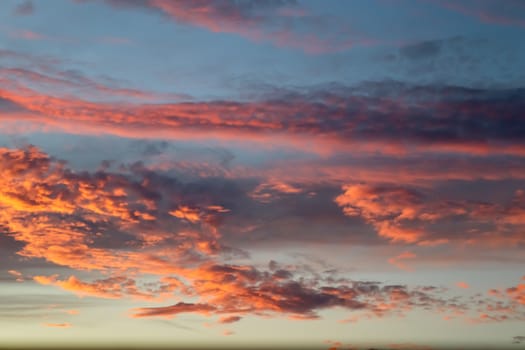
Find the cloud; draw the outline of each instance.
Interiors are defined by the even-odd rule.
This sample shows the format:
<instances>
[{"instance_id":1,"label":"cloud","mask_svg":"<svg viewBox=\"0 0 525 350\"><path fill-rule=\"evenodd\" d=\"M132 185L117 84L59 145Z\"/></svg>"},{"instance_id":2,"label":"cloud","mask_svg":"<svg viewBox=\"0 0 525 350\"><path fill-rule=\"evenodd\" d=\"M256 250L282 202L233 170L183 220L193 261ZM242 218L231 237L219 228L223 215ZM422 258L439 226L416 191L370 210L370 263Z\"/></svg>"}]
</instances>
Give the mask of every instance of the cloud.
<instances>
[{"instance_id":1,"label":"cloud","mask_svg":"<svg viewBox=\"0 0 525 350\"><path fill-rule=\"evenodd\" d=\"M275 316L288 314L292 319L319 319L318 310L339 307L353 311L369 312L374 317L384 317L390 315L396 315L403 309L407 310L413 307L447 308L447 301L441 300L420 291L413 291L404 286L382 286L378 283L352 282L335 286L324 286L319 280L295 281L291 277L283 279L274 279L271 275L248 266L217 265L190 272L197 277L192 287L202 300L208 300L205 304L181 303L164 307L142 308L136 310L132 317L149 317L154 316L173 317L183 312L195 312L207 315L229 313ZM219 323L238 321L241 316L220 318Z\"/></svg>"},{"instance_id":2,"label":"cloud","mask_svg":"<svg viewBox=\"0 0 525 350\"><path fill-rule=\"evenodd\" d=\"M207 315L211 312L215 310L215 307L207 304L197 304L180 302L171 306L163 307L141 308L135 310L135 314L132 316L137 318L141 317L162 316L167 316L171 317L180 313L201 313Z\"/></svg>"},{"instance_id":3,"label":"cloud","mask_svg":"<svg viewBox=\"0 0 525 350\"><path fill-rule=\"evenodd\" d=\"M469 284L465 282L457 282L456 285L458 288L466 289L470 288Z\"/></svg>"},{"instance_id":4,"label":"cloud","mask_svg":"<svg viewBox=\"0 0 525 350\"><path fill-rule=\"evenodd\" d=\"M413 243L421 239L423 233L421 229L407 227L402 225L402 221L406 219L410 220L416 218L419 205L422 199L418 193L404 188L394 187L376 187L368 185L352 185L344 188L345 193L335 198L335 202L343 208L343 212L348 216L361 216L374 225L379 235L396 242L397 241L409 243Z\"/></svg>"},{"instance_id":5,"label":"cloud","mask_svg":"<svg viewBox=\"0 0 525 350\"><path fill-rule=\"evenodd\" d=\"M239 220L266 205L248 197L259 182L243 187L238 183L222 179L194 179L187 183L165 174L151 171L139 164L119 168L119 173L103 169L94 172L76 171L33 146L22 149L0 149L0 221L7 234L22 245L16 248L18 254L28 259L43 259L49 263L80 271L92 277L85 281L72 273L69 277L38 275L32 277L35 282L64 290L82 297L93 297L119 300L127 298L146 301L177 300L175 304L157 307L145 307L134 310L133 317L173 317L184 312L223 317L222 321L253 315L275 317L284 316L297 320L318 319L322 310L339 308L363 317L400 317L415 309L431 310L441 313L469 310L469 302L440 297L435 287L415 288L339 278L332 272L323 272L300 266L291 268L273 262L266 270L251 264L226 263L239 241L217 218L230 215ZM347 215L359 215L377 229L380 236L399 244L417 244L421 247L444 242L452 237L431 233L426 224L449 217L499 221L505 226L522 225L522 193L518 192L509 206L431 201L418 189L387 185L348 185L335 201ZM522 305L521 284L498 292L515 305ZM303 194L284 186L285 191L296 197L292 200L294 211L302 208L298 200ZM399 265L405 259L411 259L416 253L407 252L390 261ZM281 212L284 199L271 202L277 212ZM484 310L485 319L492 317L502 321L501 315ZM455 239L492 239L476 234ZM339 215L337 205L324 210ZM485 302L493 311L498 306ZM169 212L181 210L179 217ZM325 203L331 203L333 196L328 196ZM494 238L502 232L493 232ZM318 206L327 207L323 201Z\"/></svg>"},{"instance_id":6,"label":"cloud","mask_svg":"<svg viewBox=\"0 0 525 350\"><path fill-rule=\"evenodd\" d=\"M501 322L510 321L525 321L525 311L523 305L525 305L525 284L521 283L516 284L518 285L507 288L490 289L486 294L490 297L488 298L478 297L473 299L473 309L478 313L476 317L471 317L469 322L476 323ZM525 281L525 276L521 278Z\"/></svg>"},{"instance_id":7,"label":"cloud","mask_svg":"<svg viewBox=\"0 0 525 350\"><path fill-rule=\"evenodd\" d=\"M35 9L33 2L31 0L27 0L18 4L15 8L14 12L16 15L23 16L31 15L34 13Z\"/></svg>"},{"instance_id":8,"label":"cloud","mask_svg":"<svg viewBox=\"0 0 525 350\"><path fill-rule=\"evenodd\" d=\"M525 305L525 283L521 283L513 287L507 288L506 291L507 296L511 298L514 301L520 304ZM525 281L525 275L521 280Z\"/></svg>"},{"instance_id":9,"label":"cloud","mask_svg":"<svg viewBox=\"0 0 525 350\"><path fill-rule=\"evenodd\" d=\"M43 34L39 33L29 30L14 30L9 33L10 36L14 38L33 41L46 40L50 40L51 38Z\"/></svg>"},{"instance_id":10,"label":"cloud","mask_svg":"<svg viewBox=\"0 0 525 350\"><path fill-rule=\"evenodd\" d=\"M75 98L61 98L40 94L27 88L18 91L0 90L0 98L23 108L25 113L6 115L6 122L22 121L72 133L90 134L99 133L138 138L197 140L211 137L221 140L262 144L270 140L275 144L297 149L309 145L311 152L332 153L352 149L356 152L394 155L417 154L513 155L522 157L525 153L520 116L524 92L520 89L502 90L487 90L432 86L413 86L389 82L357 88L346 87L328 92L319 90L297 95L285 95L269 100L247 102L219 101L140 105L132 104L97 103Z\"/></svg>"},{"instance_id":11,"label":"cloud","mask_svg":"<svg viewBox=\"0 0 525 350\"><path fill-rule=\"evenodd\" d=\"M514 336L513 339L512 343L515 344L520 344L525 342L525 336Z\"/></svg>"},{"instance_id":12,"label":"cloud","mask_svg":"<svg viewBox=\"0 0 525 350\"><path fill-rule=\"evenodd\" d=\"M44 323L43 326L53 328L71 328L72 326L72 324L68 323Z\"/></svg>"},{"instance_id":13,"label":"cloud","mask_svg":"<svg viewBox=\"0 0 525 350\"><path fill-rule=\"evenodd\" d=\"M343 186L343 193L334 198L335 203L342 208L344 214L351 217L360 217L375 228L378 235L394 243L416 244L420 246L433 246L447 244L454 240L459 240L468 244L507 245L520 244L524 238L521 232L523 225L523 209L525 201L522 190L517 190L509 205L505 206L473 201L429 201L423 193L411 188L387 185L353 184ZM453 219L457 223L462 221L471 222L473 218L477 224L470 230L463 228L463 233L460 237L439 231L433 224L438 221L442 223ZM395 257L390 263L397 263Z\"/></svg>"},{"instance_id":14,"label":"cloud","mask_svg":"<svg viewBox=\"0 0 525 350\"><path fill-rule=\"evenodd\" d=\"M14 277L15 277L16 281L19 282L24 282L25 280L22 273L19 271L13 270L9 270L8 273Z\"/></svg>"},{"instance_id":15,"label":"cloud","mask_svg":"<svg viewBox=\"0 0 525 350\"><path fill-rule=\"evenodd\" d=\"M512 26L525 27L525 22L524 18L525 14L525 7L522 1L518 0L510 0L505 2L505 6L501 6L501 2L496 0L466 0L460 2L447 0L434 0L434 2L450 10L458 12L462 14L476 18L482 22L490 24L505 25Z\"/></svg>"},{"instance_id":16,"label":"cloud","mask_svg":"<svg viewBox=\"0 0 525 350\"><path fill-rule=\"evenodd\" d=\"M221 317L218 322L221 324L229 324L237 322L241 320L243 318L239 316L223 316L225 317Z\"/></svg>"},{"instance_id":17,"label":"cloud","mask_svg":"<svg viewBox=\"0 0 525 350\"><path fill-rule=\"evenodd\" d=\"M83 270L118 270L141 266L144 270L149 260L151 271L158 270L161 264L168 272L173 269L168 262L152 259L146 254L130 254L134 247L166 245L174 258L198 260L218 249L217 232L215 228L216 216L225 215L227 210L215 202L196 193L194 200L200 199L199 204L204 205L205 222L194 230L175 235L170 231L179 228L168 213L171 206L184 205L184 200L192 201L191 195L183 195L185 185L172 178L166 178L139 168L134 168L135 174L119 174L100 171L93 173L82 172L77 173L65 168L63 163L52 159L35 147L31 147L21 150L0 149L0 167L2 188L0 192L1 222L15 240L25 244L19 254L29 258L43 258L55 264ZM162 199L161 190L165 192L169 199ZM138 182L137 175L143 178Z\"/></svg>"},{"instance_id":18,"label":"cloud","mask_svg":"<svg viewBox=\"0 0 525 350\"><path fill-rule=\"evenodd\" d=\"M254 42L267 42L279 47L298 49L310 54L318 54L345 51L356 45L372 45L374 41L351 29L343 19L333 16L322 16L311 14L308 10L301 7L296 0L287 0L260 1L254 0L237 2L221 0L217 1L201 0L191 1L143 0L135 1L106 0L105 3L118 10L127 9L141 10L165 16L177 23L203 28L214 33L225 33L238 35ZM88 1L76 1L82 3Z\"/></svg>"},{"instance_id":19,"label":"cloud","mask_svg":"<svg viewBox=\"0 0 525 350\"><path fill-rule=\"evenodd\" d=\"M272 182L262 183L258 185L250 195L250 196L256 200L264 203L268 203L278 198L283 195L292 195L302 193L302 189L299 188L287 183L277 180L273 180Z\"/></svg>"},{"instance_id":20,"label":"cloud","mask_svg":"<svg viewBox=\"0 0 525 350\"><path fill-rule=\"evenodd\" d=\"M510 247L523 242L523 197L518 190L509 203L485 203L439 199L426 187L370 184L351 185L341 194L339 184L303 184L300 191L288 189L269 205L249 196L259 186L270 182L253 174L251 178L191 177L182 180L171 173L157 172L138 164L121 168L116 172L103 169L92 172L76 172L63 162L54 159L37 148L31 146L25 149L0 149L0 170L2 174L0 195L1 219L10 237L18 242L17 253L27 258L42 258L50 263L81 270L111 271L119 277L127 271L138 270L157 275L187 273L182 266L204 263L219 257L246 255L245 250L253 249L255 242L277 245L315 240L328 221L332 228L324 237L335 244L350 240L359 244L372 245L390 242L402 245L417 245L422 248L438 245L458 246L466 244L470 245ZM289 279L290 271L282 270L274 278ZM366 232L366 222L378 233L377 237ZM390 263L403 264L406 257L391 258ZM440 230L436 224L442 222L455 230ZM254 212L266 219L262 222L253 222ZM250 235L241 234L246 227L252 227ZM433 257L423 254L426 260ZM131 294L121 290L121 295Z\"/></svg>"},{"instance_id":21,"label":"cloud","mask_svg":"<svg viewBox=\"0 0 525 350\"><path fill-rule=\"evenodd\" d=\"M9 81L18 86L23 83L42 89L64 93L71 94L72 91L77 94L84 95L97 99L130 99L134 101L156 101L165 99L176 100L180 99L191 100L190 96L182 94L164 94L145 91L137 89L120 87L113 84L109 85L105 84L86 76L82 72L74 70L57 70L53 67L44 67L43 72L31 69L10 67L12 68L0 68L0 73ZM30 40L42 40L48 38L39 34L25 31L13 33L13 35Z\"/></svg>"},{"instance_id":22,"label":"cloud","mask_svg":"<svg viewBox=\"0 0 525 350\"><path fill-rule=\"evenodd\" d=\"M88 283L81 281L74 276L70 276L67 280L58 280L56 275L52 276L34 276L33 278L37 283L45 285L52 285L57 286L64 290L72 292L80 296L92 296L100 298L115 299L121 298L126 295L141 299L148 299L152 297L148 294L139 292L134 280L121 276L113 277Z\"/></svg>"},{"instance_id":23,"label":"cloud","mask_svg":"<svg viewBox=\"0 0 525 350\"><path fill-rule=\"evenodd\" d=\"M420 42L416 44L407 45L402 47L399 51L402 56L410 59L417 60L431 58L437 55L441 52L442 41L438 41L434 40L435 41L428 41Z\"/></svg>"},{"instance_id":24,"label":"cloud","mask_svg":"<svg viewBox=\"0 0 525 350\"><path fill-rule=\"evenodd\" d=\"M403 260L407 260L414 259L418 256L412 252L406 251L394 257L389 259L388 262L393 265L399 268L400 269L408 271L413 271L413 268L412 268L404 263Z\"/></svg>"}]
</instances>

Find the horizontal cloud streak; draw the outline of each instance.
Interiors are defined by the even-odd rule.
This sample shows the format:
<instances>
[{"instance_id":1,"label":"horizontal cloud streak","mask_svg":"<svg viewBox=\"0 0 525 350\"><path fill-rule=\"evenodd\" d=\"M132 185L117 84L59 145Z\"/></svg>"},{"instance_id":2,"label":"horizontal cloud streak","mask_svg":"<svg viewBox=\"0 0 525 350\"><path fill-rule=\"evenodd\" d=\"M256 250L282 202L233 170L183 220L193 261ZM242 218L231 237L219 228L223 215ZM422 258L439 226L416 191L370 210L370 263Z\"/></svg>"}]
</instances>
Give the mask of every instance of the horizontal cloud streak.
<instances>
[{"instance_id":1,"label":"horizontal cloud streak","mask_svg":"<svg viewBox=\"0 0 525 350\"><path fill-rule=\"evenodd\" d=\"M264 142L271 140L279 144L301 147L308 143L314 146L313 152L346 152L350 150L388 154L425 153L454 153L479 155L500 154L523 156L525 152L524 137L520 114L523 107L523 89L498 91L399 85L392 83L384 83L364 90L345 88L328 92L319 90L306 94L287 94L267 100L252 102L220 101L146 105L95 103L79 99L54 97L40 94L27 88L20 88L18 92L7 90L0 90L0 96L5 102L26 110L14 113L3 112L5 120L24 121L77 133L104 133L124 136L181 139L204 139L211 135L215 138L230 140Z\"/></svg>"},{"instance_id":2,"label":"horizontal cloud streak","mask_svg":"<svg viewBox=\"0 0 525 350\"><path fill-rule=\"evenodd\" d=\"M156 13L166 16L179 24L185 24L203 28L213 33L225 33L238 35L255 42L268 42L279 47L298 49L311 54L318 54L345 51L356 45L368 45L374 42L353 30L341 19L310 14L308 10L301 8L296 0L256 1L252 0L239 2L223 0L211 1L207 0L185 1L150 0L132 1L106 0L105 3L116 9L133 9ZM81 0L80 3L90 0Z\"/></svg>"}]
</instances>

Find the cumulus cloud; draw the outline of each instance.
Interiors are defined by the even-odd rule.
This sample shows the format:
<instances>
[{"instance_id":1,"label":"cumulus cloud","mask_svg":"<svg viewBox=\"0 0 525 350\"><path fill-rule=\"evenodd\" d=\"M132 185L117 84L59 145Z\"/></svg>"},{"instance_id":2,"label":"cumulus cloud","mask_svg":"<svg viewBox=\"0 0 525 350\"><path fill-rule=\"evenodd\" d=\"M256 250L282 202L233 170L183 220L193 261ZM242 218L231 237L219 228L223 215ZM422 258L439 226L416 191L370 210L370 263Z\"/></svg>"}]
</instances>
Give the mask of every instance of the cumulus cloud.
<instances>
[{"instance_id":1,"label":"cumulus cloud","mask_svg":"<svg viewBox=\"0 0 525 350\"><path fill-rule=\"evenodd\" d=\"M68 277L39 275L33 276L34 281L43 285L53 286L80 296L114 299L130 298L135 300L154 301L176 298L177 303L166 306L145 307L134 310L133 317L173 317L181 313L194 312L210 316L221 315L219 322L235 322L248 315L273 316L285 315L293 319L317 319L321 310L339 308L368 317L402 316L414 309L432 310L442 313L469 309L469 303L438 297L430 285L425 289L336 278L331 272L323 273L304 267L292 268L273 262L267 270L248 264L225 263L236 241L233 236L226 241L219 218L226 216L242 219L243 210L250 211L265 205L248 195L257 187L257 183L241 188L217 180L185 183L167 174L157 173L137 164L113 172L103 168L94 172L78 172L31 145L22 149L0 149L0 192L1 222L8 235L21 244L18 254L30 259L39 258L53 264L96 274L101 272L106 276L86 279L72 274ZM361 217L375 228L381 237L398 244L416 244L423 246L447 243L450 237L432 233L427 224L449 217L499 221L504 228L522 224L522 193L518 191L510 205L502 206L494 204L481 206L477 203L429 201L421 189L387 185L356 185L347 185L335 201L346 215ZM522 304L521 284L499 292L514 304ZM406 269L404 262L417 256L409 250L389 260L393 264ZM280 184L275 186L276 191L287 195L303 196L302 190ZM235 201L243 200L243 209L238 214ZM141 278L147 274L151 282L144 283ZM490 318L507 319L485 312ZM300 197L309 202L311 197ZM462 237L466 242L472 237Z\"/></svg>"},{"instance_id":2,"label":"cumulus cloud","mask_svg":"<svg viewBox=\"0 0 525 350\"><path fill-rule=\"evenodd\" d=\"M343 193L334 198L335 203L342 208L344 214L351 217L361 217L375 228L378 235L394 243L416 244L422 246L434 246L450 243L451 240L460 240L469 244L484 243L490 245L504 245L511 246L523 241L524 237L521 230L523 226L523 191L517 190L509 205L502 205L472 201L430 200L420 191L412 188L387 185L353 184L343 186ZM454 236L430 229L435 222L444 222L453 218L458 222L463 221L469 223L474 219L476 230L465 231L461 237ZM494 224L491 229L480 232L476 229L490 223ZM390 261L395 264L403 255Z\"/></svg>"}]
</instances>

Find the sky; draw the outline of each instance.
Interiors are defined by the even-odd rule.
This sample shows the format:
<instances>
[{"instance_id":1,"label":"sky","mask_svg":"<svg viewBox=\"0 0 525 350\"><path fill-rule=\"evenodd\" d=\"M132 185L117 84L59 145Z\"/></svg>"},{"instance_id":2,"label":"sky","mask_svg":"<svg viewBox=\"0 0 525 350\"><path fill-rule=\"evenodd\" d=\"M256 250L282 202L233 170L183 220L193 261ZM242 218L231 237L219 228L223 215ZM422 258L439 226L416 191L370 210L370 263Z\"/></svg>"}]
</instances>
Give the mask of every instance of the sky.
<instances>
[{"instance_id":1,"label":"sky","mask_svg":"<svg viewBox=\"0 0 525 350\"><path fill-rule=\"evenodd\" d=\"M172 0L4 0L0 2L0 346L37 346L236 347L307 346L324 349L437 349L448 346L525 349L525 1L519 0Z\"/></svg>"}]
</instances>

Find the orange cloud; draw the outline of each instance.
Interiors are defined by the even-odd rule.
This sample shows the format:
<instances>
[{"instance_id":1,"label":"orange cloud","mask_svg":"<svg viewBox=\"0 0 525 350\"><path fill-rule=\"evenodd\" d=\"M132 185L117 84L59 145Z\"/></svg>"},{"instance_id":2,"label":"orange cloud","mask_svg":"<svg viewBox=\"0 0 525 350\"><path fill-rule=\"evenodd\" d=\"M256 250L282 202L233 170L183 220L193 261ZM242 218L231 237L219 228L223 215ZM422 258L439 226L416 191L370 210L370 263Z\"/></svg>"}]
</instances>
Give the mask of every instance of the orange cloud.
<instances>
[{"instance_id":1,"label":"orange cloud","mask_svg":"<svg viewBox=\"0 0 525 350\"><path fill-rule=\"evenodd\" d=\"M456 283L457 288L458 287L464 289L466 289L470 288L469 284L465 282L460 282L462 281Z\"/></svg>"},{"instance_id":2,"label":"orange cloud","mask_svg":"<svg viewBox=\"0 0 525 350\"><path fill-rule=\"evenodd\" d=\"M395 242L415 243L422 238L424 234L422 230L418 228L412 228L401 225L404 220L411 220L417 217L420 210L420 199L417 193L398 187L377 187L369 185L350 185L343 188L345 192L335 198L335 202L342 208L345 215L350 216L361 216L367 221L371 223L377 230L379 235Z\"/></svg>"},{"instance_id":3,"label":"orange cloud","mask_svg":"<svg viewBox=\"0 0 525 350\"><path fill-rule=\"evenodd\" d=\"M475 307L472 309L478 313L476 317L470 317L468 320L472 323L503 322L508 321L525 321L525 313L524 309L525 301L525 284L519 282L517 285L508 288L492 289L487 292L490 298L478 298L474 300ZM523 279L525 281L525 275Z\"/></svg>"},{"instance_id":4,"label":"orange cloud","mask_svg":"<svg viewBox=\"0 0 525 350\"><path fill-rule=\"evenodd\" d=\"M494 204L463 201L430 201L426 199L423 193L409 188L392 185L354 184L343 186L343 193L334 199L335 203L342 208L344 215L361 217L375 228L379 236L383 237L394 243L416 244L423 247L429 247L451 243L452 239L467 244L481 244L493 246L513 246L524 239L520 229L523 225L522 218L525 206L525 197L522 190L518 190L509 205L505 206ZM463 235L454 237L442 236L429 230L428 227L439 220L445 220L450 218L463 219L470 219L478 225L497 222L498 226L492 230L471 236L468 231L464 231Z\"/></svg>"},{"instance_id":5,"label":"orange cloud","mask_svg":"<svg viewBox=\"0 0 525 350\"><path fill-rule=\"evenodd\" d=\"M506 289L506 292L509 297L516 302L520 304L525 305L525 283L521 283L513 287Z\"/></svg>"},{"instance_id":6,"label":"orange cloud","mask_svg":"<svg viewBox=\"0 0 525 350\"><path fill-rule=\"evenodd\" d=\"M97 281L94 283L84 283L74 276L70 276L67 280L58 280L56 275L53 276L34 276L33 279L38 283L45 285L54 285L59 287L64 290L72 292L80 296L93 296L102 298L117 299L123 297L123 288L134 288L134 281L122 277L120 278L113 278Z\"/></svg>"},{"instance_id":7,"label":"orange cloud","mask_svg":"<svg viewBox=\"0 0 525 350\"><path fill-rule=\"evenodd\" d=\"M218 322L222 324L228 324L237 322L241 320L243 318L239 316L223 316L225 317L221 317Z\"/></svg>"},{"instance_id":8,"label":"orange cloud","mask_svg":"<svg viewBox=\"0 0 525 350\"><path fill-rule=\"evenodd\" d=\"M199 209L195 208L191 208L187 206L182 206L177 209L169 212L169 214L181 219L183 219L193 223L199 222L201 220L200 213Z\"/></svg>"},{"instance_id":9,"label":"orange cloud","mask_svg":"<svg viewBox=\"0 0 525 350\"><path fill-rule=\"evenodd\" d=\"M267 271L248 264L225 264L223 259L236 250L225 245L213 217L234 214L211 198L200 196L192 198L191 192L173 179L140 167L117 174L103 170L92 173L75 171L34 147L19 150L0 149L0 220L8 235L23 245L18 254L28 258L42 258L48 262L93 274L103 273L104 277L85 281L73 275L62 279L58 275L33 277L35 282L68 291L82 297L93 297L113 299L128 298L143 300L178 300L173 305L135 309L133 317L172 317L184 312L193 312L206 315L226 315L219 322L233 321L246 315L275 316L281 315L298 320L319 318L319 311L337 307L353 312L361 312L372 317L402 316L417 307L440 312L465 309L455 301L436 297L433 290L411 289L405 286L361 282L314 273L308 269L290 270L274 266ZM426 207L422 193L397 186L348 185L336 200L347 215L359 214L380 231L380 236L392 239L397 236L399 243L433 242L435 237L425 235L411 236L387 234L380 230L396 228L404 232L413 228L413 221L424 224L457 213L454 205L441 206L434 204ZM504 207L495 206L474 210L468 207L461 215L492 218L494 214L515 217L522 203L519 192L512 205ZM500 293L513 297L518 304L521 288L517 287ZM411 252L399 255L397 262L412 258ZM276 186L293 195L297 190ZM148 275L149 283L139 282ZM193 225L180 223L180 217ZM191 302L178 301L186 296Z\"/></svg>"},{"instance_id":10,"label":"orange cloud","mask_svg":"<svg viewBox=\"0 0 525 350\"><path fill-rule=\"evenodd\" d=\"M289 195L298 194L304 191L298 187L292 185L278 180L274 180L259 184L249 195L256 200L264 203L268 203L278 198L283 195Z\"/></svg>"},{"instance_id":11,"label":"orange cloud","mask_svg":"<svg viewBox=\"0 0 525 350\"><path fill-rule=\"evenodd\" d=\"M44 323L43 326L53 328L71 328L72 326L72 324L68 323Z\"/></svg>"}]
</instances>

